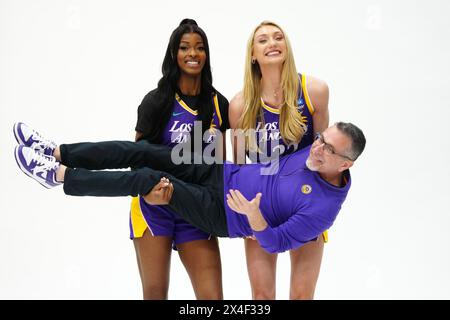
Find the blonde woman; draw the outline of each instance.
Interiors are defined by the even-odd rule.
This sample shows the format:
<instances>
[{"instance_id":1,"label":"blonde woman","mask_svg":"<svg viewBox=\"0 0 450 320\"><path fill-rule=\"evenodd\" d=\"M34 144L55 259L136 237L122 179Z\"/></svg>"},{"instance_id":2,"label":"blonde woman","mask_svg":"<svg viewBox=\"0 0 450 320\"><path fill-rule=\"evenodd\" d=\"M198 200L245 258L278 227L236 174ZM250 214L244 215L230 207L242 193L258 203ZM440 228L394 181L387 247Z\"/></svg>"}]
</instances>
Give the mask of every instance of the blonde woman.
<instances>
[{"instance_id":1,"label":"blonde woman","mask_svg":"<svg viewBox=\"0 0 450 320\"><path fill-rule=\"evenodd\" d=\"M232 99L229 108L229 121L232 129L243 129L245 133L255 129L255 135L245 135L245 144L242 139L233 138L233 149L236 162L241 163L246 159L241 154L247 154L253 162L261 162L271 157L285 154L312 144L316 133L324 131L329 125L328 103L329 95L327 84L319 79L302 74L298 74L289 40L280 26L272 22L264 21L255 28L247 44L247 49L243 90ZM290 250L291 268L290 299L313 299L321 264L324 244L328 235L324 233L321 237L306 243L299 248ZM261 248L259 242L247 237L245 245L247 264L253 299L276 299L276 272L277 254L271 254Z\"/></svg>"}]
</instances>

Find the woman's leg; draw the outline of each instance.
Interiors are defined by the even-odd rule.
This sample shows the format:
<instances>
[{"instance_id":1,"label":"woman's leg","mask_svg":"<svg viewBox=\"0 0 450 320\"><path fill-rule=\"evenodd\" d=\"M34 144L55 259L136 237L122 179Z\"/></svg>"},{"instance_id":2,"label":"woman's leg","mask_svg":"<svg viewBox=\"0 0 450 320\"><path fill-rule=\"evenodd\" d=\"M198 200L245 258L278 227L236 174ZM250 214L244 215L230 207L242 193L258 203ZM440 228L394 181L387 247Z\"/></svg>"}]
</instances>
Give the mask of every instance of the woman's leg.
<instances>
[{"instance_id":1,"label":"woman's leg","mask_svg":"<svg viewBox=\"0 0 450 320\"><path fill-rule=\"evenodd\" d=\"M262 249L257 240L249 239L245 239L244 238L248 273L252 291L252 299L257 300L274 300L276 297L276 272L277 254L271 254Z\"/></svg>"},{"instance_id":2,"label":"woman's leg","mask_svg":"<svg viewBox=\"0 0 450 320\"><path fill-rule=\"evenodd\" d=\"M170 264L172 247L172 238L165 236L152 236L147 228L142 236L143 237L133 239L136 252L136 256L140 274L143 292L143 298L146 300L164 300L168 298L168 293L170 274Z\"/></svg>"},{"instance_id":3,"label":"woman's leg","mask_svg":"<svg viewBox=\"0 0 450 320\"><path fill-rule=\"evenodd\" d=\"M202 231L194 227L174 213L161 206L148 205L142 197L136 197L132 199L130 210L130 236L134 241L141 273L141 278L144 290L144 297L163 297L167 295L169 265L167 259L155 257L156 252L170 253L171 249L171 244L176 246L181 259L190 277L197 299L222 299L221 266L219 248L216 238L212 238L210 234ZM168 279L164 282L154 279L156 278ZM162 294L155 296L155 292ZM154 292L151 296L149 291ZM166 240L165 244L161 242Z\"/></svg>"},{"instance_id":4,"label":"woman's leg","mask_svg":"<svg viewBox=\"0 0 450 320\"><path fill-rule=\"evenodd\" d=\"M180 258L188 273L197 299L200 300L223 300L222 278L220 252L217 238L214 237L208 240L198 240L177 244Z\"/></svg>"},{"instance_id":5,"label":"woman's leg","mask_svg":"<svg viewBox=\"0 0 450 320\"><path fill-rule=\"evenodd\" d=\"M323 253L324 245L324 240L322 235L318 237L317 241L312 241L297 249L290 251L291 261L291 272L290 295L291 300L313 300L316 285L319 275Z\"/></svg>"}]
</instances>

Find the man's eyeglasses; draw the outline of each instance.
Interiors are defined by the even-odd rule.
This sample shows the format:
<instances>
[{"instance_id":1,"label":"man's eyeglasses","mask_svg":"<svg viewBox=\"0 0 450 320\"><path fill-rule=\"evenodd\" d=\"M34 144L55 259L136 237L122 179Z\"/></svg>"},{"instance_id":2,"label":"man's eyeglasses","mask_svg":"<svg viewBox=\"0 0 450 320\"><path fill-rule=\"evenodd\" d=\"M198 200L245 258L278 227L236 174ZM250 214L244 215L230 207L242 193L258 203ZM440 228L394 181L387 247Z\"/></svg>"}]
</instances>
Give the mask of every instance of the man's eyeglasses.
<instances>
[{"instance_id":1,"label":"man's eyeglasses","mask_svg":"<svg viewBox=\"0 0 450 320\"><path fill-rule=\"evenodd\" d=\"M337 155L344 158L349 160L354 161L354 160L347 156L336 152L331 144L329 144L326 142L325 141L322 134L320 133L316 133L315 137L315 141L318 141L323 147L324 152L330 155Z\"/></svg>"}]
</instances>

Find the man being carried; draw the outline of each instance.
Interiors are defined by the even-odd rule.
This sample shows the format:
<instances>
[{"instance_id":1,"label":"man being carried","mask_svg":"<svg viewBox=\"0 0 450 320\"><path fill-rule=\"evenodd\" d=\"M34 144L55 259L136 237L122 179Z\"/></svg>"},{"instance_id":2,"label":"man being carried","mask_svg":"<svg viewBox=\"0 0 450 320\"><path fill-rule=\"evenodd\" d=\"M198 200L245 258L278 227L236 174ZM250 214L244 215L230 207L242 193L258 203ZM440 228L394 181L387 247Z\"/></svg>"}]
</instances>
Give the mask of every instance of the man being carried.
<instances>
[{"instance_id":1,"label":"man being carried","mask_svg":"<svg viewBox=\"0 0 450 320\"><path fill-rule=\"evenodd\" d=\"M165 204L194 226L219 237L239 237L254 236L267 252L281 252L299 247L317 237L331 227L346 197L351 183L349 169L363 151L366 141L363 132L353 124L338 122L316 136L315 142L310 146L279 159L278 171L270 175L260 174L272 164L248 164L244 165L226 164L190 164L174 165L171 159L171 149L164 146L151 144L145 141L135 142L118 141L56 145L22 123L16 123L13 130L20 145L15 148L16 161L23 172L48 188L63 184L65 194L79 196L109 196L146 195L146 201L153 204ZM104 169L118 169L132 167L132 171L97 171ZM162 200L155 196L160 188L165 188Z\"/></svg>"}]
</instances>

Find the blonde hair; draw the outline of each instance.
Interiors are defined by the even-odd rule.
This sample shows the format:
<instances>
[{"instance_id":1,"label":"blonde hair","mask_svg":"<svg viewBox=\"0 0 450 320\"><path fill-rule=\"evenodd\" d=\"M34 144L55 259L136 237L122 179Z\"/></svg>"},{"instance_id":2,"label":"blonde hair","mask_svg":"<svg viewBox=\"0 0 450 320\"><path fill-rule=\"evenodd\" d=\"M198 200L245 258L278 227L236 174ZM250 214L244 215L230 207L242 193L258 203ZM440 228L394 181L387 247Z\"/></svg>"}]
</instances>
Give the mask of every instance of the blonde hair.
<instances>
[{"instance_id":1,"label":"blonde hair","mask_svg":"<svg viewBox=\"0 0 450 320\"><path fill-rule=\"evenodd\" d=\"M239 121L239 127L246 132L250 129L256 129L256 118L264 119L261 106L261 81L262 75L258 62L252 63L252 55L254 47L254 38L257 31L264 26L273 26L279 29L283 33L287 49L285 62L283 64L281 78L281 85L284 99L283 103L280 107L280 116L279 125L281 137L286 144L292 144L299 143L305 133L306 129L301 116L298 110L297 101L299 93L299 79L289 39L280 26L273 22L268 21L264 21L255 28L250 37L247 44L243 91L244 107L242 115ZM246 135L246 150L256 150L257 146L254 134Z\"/></svg>"}]
</instances>

